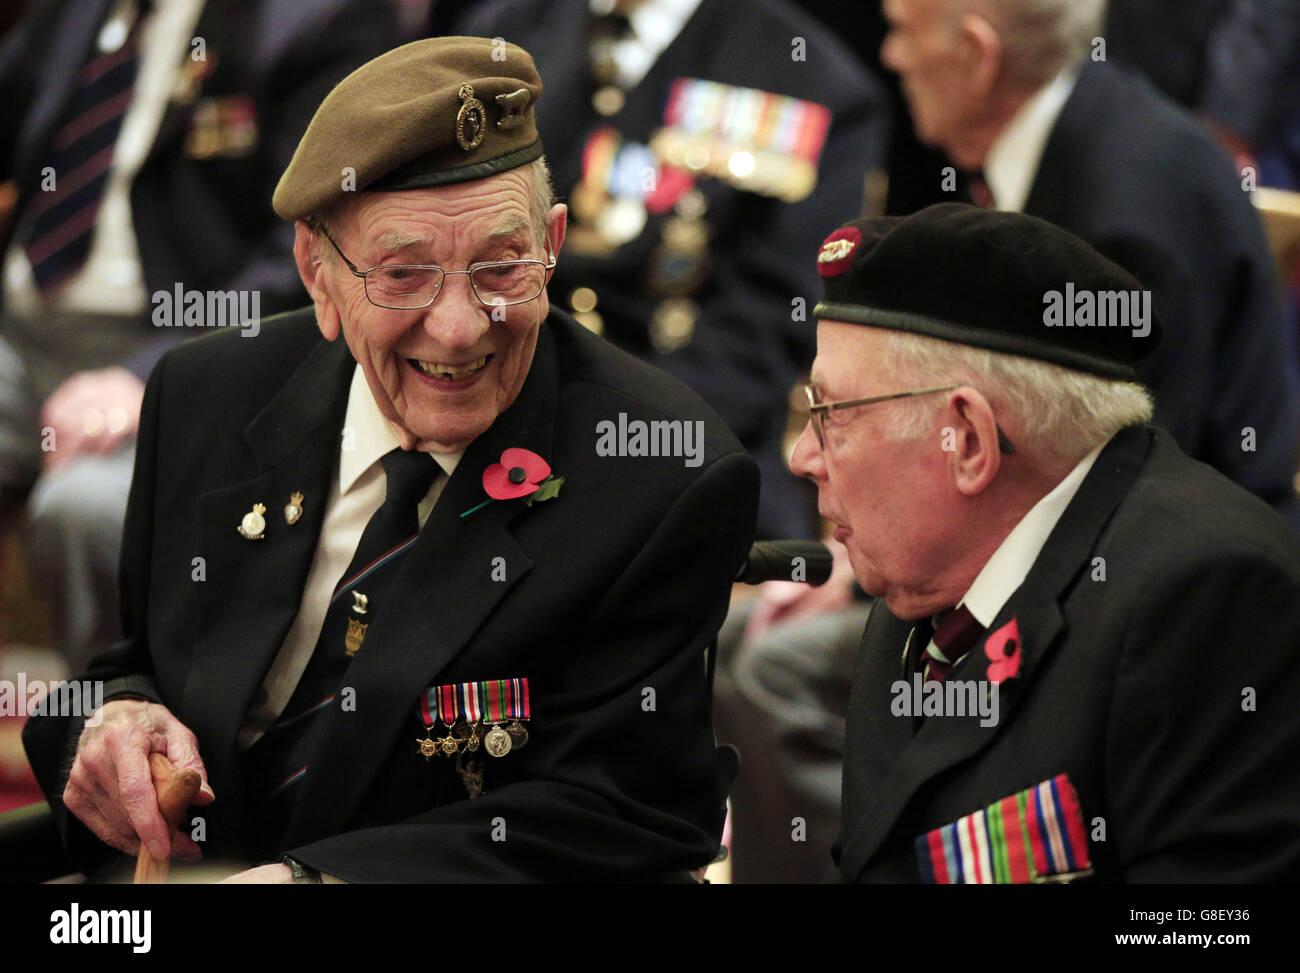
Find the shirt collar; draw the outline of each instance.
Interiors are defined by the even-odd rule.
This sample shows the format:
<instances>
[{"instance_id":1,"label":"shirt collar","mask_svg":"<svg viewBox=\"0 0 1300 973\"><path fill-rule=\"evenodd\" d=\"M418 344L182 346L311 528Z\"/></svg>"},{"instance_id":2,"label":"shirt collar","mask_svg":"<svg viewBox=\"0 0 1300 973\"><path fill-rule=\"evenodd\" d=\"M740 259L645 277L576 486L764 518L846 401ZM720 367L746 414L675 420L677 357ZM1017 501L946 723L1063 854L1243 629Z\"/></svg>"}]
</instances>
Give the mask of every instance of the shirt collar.
<instances>
[{"instance_id":1,"label":"shirt collar","mask_svg":"<svg viewBox=\"0 0 1300 973\"><path fill-rule=\"evenodd\" d=\"M984 628L988 628L1002 608L1024 581L1052 531L1082 483L1105 444L1090 451L1053 489L1039 500L1014 527L986 563L958 605L965 605Z\"/></svg>"},{"instance_id":2,"label":"shirt collar","mask_svg":"<svg viewBox=\"0 0 1300 973\"><path fill-rule=\"evenodd\" d=\"M354 368L347 404L339 469L339 495L346 494L368 469L399 444L389 424L376 405L360 365ZM430 454L449 478L464 454L462 450L454 453L434 453Z\"/></svg>"},{"instance_id":3,"label":"shirt collar","mask_svg":"<svg viewBox=\"0 0 1300 973\"><path fill-rule=\"evenodd\" d=\"M1079 72L1076 66L1061 70L1051 82L1041 88L1023 104L992 144L984 163L984 177L998 210L1020 212L1027 201L1047 140L1077 81Z\"/></svg>"},{"instance_id":4,"label":"shirt collar","mask_svg":"<svg viewBox=\"0 0 1300 973\"><path fill-rule=\"evenodd\" d=\"M702 0L646 0L626 14L631 34L617 43L613 52L619 86L629 89L639 84L660 56L680 33ZM590 10L599 16L610 4L601 0L590 0Z\"/></svg>"}]
</instances>

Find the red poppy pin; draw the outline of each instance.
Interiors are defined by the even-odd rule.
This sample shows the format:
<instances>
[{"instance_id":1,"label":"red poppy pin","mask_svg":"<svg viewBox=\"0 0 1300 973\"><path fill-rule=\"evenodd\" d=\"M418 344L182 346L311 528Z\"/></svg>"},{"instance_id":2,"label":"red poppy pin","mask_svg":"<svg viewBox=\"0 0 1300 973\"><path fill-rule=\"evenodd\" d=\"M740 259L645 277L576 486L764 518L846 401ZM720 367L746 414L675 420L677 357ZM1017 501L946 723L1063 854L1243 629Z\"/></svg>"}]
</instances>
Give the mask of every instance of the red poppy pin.
<instances>
[{"instance_id":1,"label":"red poppy pin","mask_svg":"<svg viewBox=\"0 0 1300 973\"><path fill-rule=\"evenodd\" d=\"M489 465L484 471L482 478L483 487L489 499L462 513L459 517L464 518L495 500L507 500L525 498L526 505L551 499L558 495L565 478L553 475L549 464L537 454L524 448L512 447L502 453L499 462Z\"/></svg>"},{"instance_id":2,"label":"red poppy pin","mask_svg":"<svg viewBox=\"0 0 1300 973\"><path fill-rule=\"evenodd\" d=\"M1013 616L1010 621L990 634L985 643L984 651L990 662L987 672L989 681L995 684L999 684L1007 679L1016 677L1019 673L1021 654L1021 642L1016 618Z\"/></svg>"}]
</instances>

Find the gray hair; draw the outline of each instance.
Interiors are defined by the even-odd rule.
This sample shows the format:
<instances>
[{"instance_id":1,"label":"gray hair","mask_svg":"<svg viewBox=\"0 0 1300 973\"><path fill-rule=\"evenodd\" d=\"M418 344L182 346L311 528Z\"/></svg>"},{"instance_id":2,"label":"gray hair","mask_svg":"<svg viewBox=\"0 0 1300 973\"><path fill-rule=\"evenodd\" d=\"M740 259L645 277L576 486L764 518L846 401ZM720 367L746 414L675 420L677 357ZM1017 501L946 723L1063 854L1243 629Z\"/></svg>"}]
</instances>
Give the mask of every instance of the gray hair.
<instances>
[{"instance_id":1,"label":"gray hair","mask_svg":"<svg viewBox=\"0 0 1300 973\"><path fill-rule=\"evenodd\" d=\"M1107 379L1042 361L1005 354L904 332L889 332L885 361L893 376L904 385L898 390L954 384L971 386L986 396L996 413L1015 418L1019 431L1013 439L1015 446L1052 466L1073 464L1124 427L1151 420L1154 403L1148 390L1138 383ZM933 397L918 397L885 404L891 439L910 439L935 435Z\"/></svg>"},{"instance_id":2,"label":"gray hair","mask_svg":"<svg viewBox=\"0 0 1300 973\"><path fill-rule=\"evenodd\" d=\"M948 0L958 8L983 14L997 30L1003 45L1006 78L1016 85L1035 88L1047 82L1059 71L1083 61L1088 55L1094 38L1101 36L1106 13L1107 0Z\"/></svg>"},{"instance_id":3,"label":"gray hair","mask_svg":"<svg viewBox=\"0 0 1300 973\"><path fill-rule=\"evenodd\" d=\"M554 192L548 163L544 155L534 160L530 166L532 189L530 200L530 220L539 248L546 250L547 218L554 201ZM309 217L307 221L316 237L315 245L320 246L319 233L323 230L336 238L338 202L336 202L324 210ZM332 247L324 246L321 251L325 254L325 259L337 259Z\"/></svg>"}]
</instances>

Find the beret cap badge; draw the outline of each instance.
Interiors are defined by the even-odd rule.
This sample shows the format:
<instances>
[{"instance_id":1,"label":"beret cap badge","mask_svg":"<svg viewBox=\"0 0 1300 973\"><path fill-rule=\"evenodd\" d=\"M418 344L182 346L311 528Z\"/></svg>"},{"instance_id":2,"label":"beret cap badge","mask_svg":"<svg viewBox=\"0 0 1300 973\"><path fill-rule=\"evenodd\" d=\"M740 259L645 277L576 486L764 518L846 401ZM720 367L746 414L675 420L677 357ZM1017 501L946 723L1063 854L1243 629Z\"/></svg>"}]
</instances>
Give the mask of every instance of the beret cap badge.
<instances>
[{"instance_id":1,"label":"beret cap badge","mask_svg":"<svg viewBox=\"0 0 1300 973\"><path fill-rule=\"evenodd\" d=\"M856 227L845 227L835 231L824 241L817 258L818 269L821 277L832 277L843 273L848 269L853 252L861 242L861 233Z\"/></svg>"},{"instance_id":2,"label":"beret cap badge","mask_svg":"<svg viewBox=\"0 0 1300 973\"><path fill-rule=\"evenodd\" d=\"M474 97L474 87L466 82L460 87L459 96L462 102L455 121L457 142L464 151L471 151L483 142L487 127L486 113L482 102Z\"/></svg>"}]
</instances>

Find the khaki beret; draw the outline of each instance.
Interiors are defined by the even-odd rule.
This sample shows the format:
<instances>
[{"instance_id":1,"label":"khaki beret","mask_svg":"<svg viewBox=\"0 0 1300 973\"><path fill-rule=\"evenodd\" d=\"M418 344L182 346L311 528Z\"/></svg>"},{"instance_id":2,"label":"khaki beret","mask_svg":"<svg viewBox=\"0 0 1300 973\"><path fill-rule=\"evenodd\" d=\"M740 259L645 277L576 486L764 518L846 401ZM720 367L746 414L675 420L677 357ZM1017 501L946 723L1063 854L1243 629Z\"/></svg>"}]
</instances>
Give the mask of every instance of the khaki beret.
<instances>
[{"instance_id":1,"label":"khaki beret","mask_svg":"<svg viewBox=\"0 0 1300 973\"><path fill-rule=\"evenodd\" d=\"M288 221L304 219L353 191L392 191L428 188L485 178L532 162L543 153L533 110L543 85L529 54L517 45L487 38L441 37L413 42L389 51L348 75L330 92L315 113L275 191L272 202L277 215Z\"/></svg>"}]
</instances>

